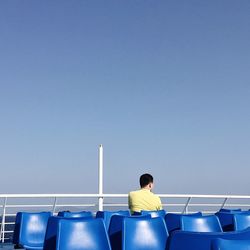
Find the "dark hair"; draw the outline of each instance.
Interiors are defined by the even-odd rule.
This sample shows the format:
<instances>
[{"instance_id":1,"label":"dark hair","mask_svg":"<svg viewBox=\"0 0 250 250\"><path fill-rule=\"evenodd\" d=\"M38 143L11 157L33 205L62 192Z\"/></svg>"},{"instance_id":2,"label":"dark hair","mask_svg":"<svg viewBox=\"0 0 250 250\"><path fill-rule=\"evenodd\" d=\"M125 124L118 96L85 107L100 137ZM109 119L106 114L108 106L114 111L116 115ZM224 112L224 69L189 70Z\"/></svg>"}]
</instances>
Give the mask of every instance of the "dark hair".
<instances>
[{"instance_id":1,"label":"dark hair","mask_svg":"<svg viewBox=\"0 0 250 250\"><path fill-rule=\"evenodd\" d=\"M146 186L150 183L153 183L153 176L147 173L140 176L140 184L141 188L145 187Z\"/></svg>"}]
</instances>

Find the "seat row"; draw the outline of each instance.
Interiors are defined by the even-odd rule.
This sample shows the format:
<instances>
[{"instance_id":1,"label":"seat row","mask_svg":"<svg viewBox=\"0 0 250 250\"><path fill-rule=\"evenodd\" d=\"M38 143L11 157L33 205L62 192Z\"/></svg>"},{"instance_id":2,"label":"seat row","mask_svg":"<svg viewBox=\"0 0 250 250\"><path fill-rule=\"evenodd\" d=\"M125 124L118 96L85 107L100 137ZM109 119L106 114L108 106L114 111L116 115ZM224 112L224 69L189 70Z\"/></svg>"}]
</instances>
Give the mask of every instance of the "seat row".
<instances>
[{"instance_id":1,"label":"seat row","mask_svg":"<svg viewBox=\"0 0 250 250\"><path fill-rule=\"evenodd\" d=\"M83 250L141 250L183 250L187 249L198 250L222 249L229 250L240 249L239 244L245 247L244 250L250 249L250 216L250 212L246 211L232 210L221 210L215 215L204 216L202 213L188 214L179 214L167 213L163 210L158 211L142 211L142 213L132 217L128 211L118 211L114 212L106 211L101 211L97 212L95 217L91 212L84 211L75 213L67 211L59 212L58 216L52 216L51 212L33 213L29 213L21 212L17 214L16 219L13 241L17 248L22 247L29 250L35 249L54 250L72 250L76 249ZM235 245L235 248L229 248L228 245ZM228 233L229 228L235 230ZM230 242L236 240L238 242Z\"/></svg>"},{"instance_id":2,"label":"seat row","mask_svg":"<svg viewBox=\"0 0 250 250\"><path fill-rule=\"evenodd\" d=\"M40 249L49 250L72 250L76 249L83 250L97 250L128 249L137 249L136 245L138 244L150 247L152 243L157 245L160 249L165 249L167 242L168 235L166 225L162 217L153 218L149 215L130 216L129 211L105 212L100 212L96 213L96 218L89 212L74 213L64 212L59 213L58 216L52 216L50 212L34 213L29 213L21 212L17 214L13 242L16 248L24 248L30 250ZM146 243L141 235L147 235L151 237ZM133 242L135 234L137 237L137 241Z\"/></svg>"}]
</instances>

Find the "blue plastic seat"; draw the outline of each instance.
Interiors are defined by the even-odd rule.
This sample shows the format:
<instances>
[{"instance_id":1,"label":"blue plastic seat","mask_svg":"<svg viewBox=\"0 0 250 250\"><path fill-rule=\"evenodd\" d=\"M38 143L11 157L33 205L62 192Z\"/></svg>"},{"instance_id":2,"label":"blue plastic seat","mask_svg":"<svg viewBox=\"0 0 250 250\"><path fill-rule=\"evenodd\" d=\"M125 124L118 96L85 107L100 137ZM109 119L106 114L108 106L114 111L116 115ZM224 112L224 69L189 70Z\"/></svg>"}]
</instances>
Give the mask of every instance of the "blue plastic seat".
<instances>
[{"instance_id":1,"label":"blue plastic seat","mask_svg":"<svg viewBox=\"0 0 250 250\"><path fill-rule=\"evenodd\" d=\"M166 214L166 211L164 210L151 210L153 211L142 210L141 213L141 215L149 215L147 214L151 215L152 218L159 217L160 217L164 218Z\"/></svg>"},{"instance_id":2,"label":"blue plastic seat","mask_svg":"<svg viewBox=\"0 0 250 250\"><path fill-rule=\"evenodd\" d=\"M101 218L84 220L83 218L65 219L63 218L58 221L59 225L57 235L56 246L56 250L111 250L111 249L107 233L104 224L103 220ZM49 249L52 250L54 249Z\"/></svg>"},{"instance_id":3,"label":"blue plastic seat","mask_svg":"<svg viewBox=\"0 0 250 250\"><path fill-rule=\"evenodd\" d=\"M215 215L217 216L220 222L222 228L224 232L233 231L234 231L234 224L233 219L234 213L228 212L217 212Z\"/></svg>"},{"instance_id":4,"label":"blue plastic seat","mask_svg":"<svg viewBox=\"0 0 250 250\"><path fill-rule=\"evenodd\" d=\"M134 218L130 217L126 217L123 221L122 238L122 250L165 250L167 242L168 234L167 230L166 225L163 218L161 217L152 218L148 217L140 217Z\"/></svg>"},{"instance_id":5,"label":"blue plastic seat","mask_svg":"<svg viewBox=\"0 0 250 250\"><path fill-rule=\"evenodd\" d=\"M93 214L89 211L74 212L66 211L60 211L58 214L58 216L71 218L75 217L73 218L86 217L93 217Z\"/></svg>"},{"instance_id":6,"label":"blue plastic seat","mask_svg":"<svg viewBox=\"0 0 250 250\"><path fill-rule=\"evenodd\" d=\"M232 231L237 230L242 230L250 226L249 221L250 212L248 211L236 211L232 212L218 212L215 214L219 219L224 232ZM239 215L237 214L242 215L244 216L239 216L237 221L235 221L235 215Z\"/></svg>"},{"instance_id":7,"label":"blue plastic seat","mask_svg":"<svg viewBox=\"0 0 250 250\"><path fill-rule=\"evenodd\" d=\"M109 237L112 249L113 250L121 250L122 246L122 234L123 222L124 218L130 218L135 219L139 217L142 218L151 218L151 216L150 215L146 215L142 216L141 215L137 216L133 216L117 215L113 215L111 218L110 224L108 232Z\"/></svg>"},{"instance_id":8,"label":"blue plastic seat","mask_svg":"<svg viewBox=\"0 0 250 250\"><path fill-rule=\"evenodd\" d=\"M80 221L94 220L94 218L92 217L78 217L80 218L74 217L67 217L55 216L51 216L48 221L45 237L44 244L44 249L42 250L55 250L56 246L57 237L58 231L59 226L60 228L60 221L63 220L82 220Z\"/></svg>"},{"instance_id":9,"label":"blue plastic seat","mask_svg":"<svg viewBox=\"0 0 250 250\"><path fill-rule=\"evenodd\" d=\"M193 232L222 232L222 229L218 218L214 215L210 215L208 216L197 217L193 216L185 216L181 217L181 230Z\"/></svg>"},{"instance_id":10,"label":"blue plastic seat","mask_svg":"<svg viewBox=\"0 0 250 250\"><path fill-rule=\"evenodd\" d=\"M248 212L244 213L238 213L233 215L234 226L234 230L236 231L243 230L249 227L250 227L250 213Z\"/></svg>"},{"instance_id":11,"label":"blue plastic seat","mask_svg":"<svg viewBox=\"0 0 250 250\"><path fill-rule=\"evenodd\" d=\"M65 217L55 216L51 216L49 219L45 237L44 248L43 250L54 250L57 248L58 236L59 235L62 222L63 221L73 221L72 224L74 221L83 222L90 221L101 220L104 228L105 227L102 219L95 219L91 217L78 217L80 218L73 217ZM79 231L79 235L82 235L81 230ZM106 228L105 230L105 234L108 238L106 230Z\"/></svg>"},{"instance_id":12,"label":"blue plastic seat","mask_svg":"<svg viewBox=\"0 0 250 250\"><path fill-rule=\"evenodd\" d=\"M111 219L113 215L119 215L130 216L130 211L128 210L120 210L118 211L98 211L96 214L96 218L102 218L104 221L104 223L108 232L109 228L109 227Z\"/></svg>"},{"instance_id":13,"label":"blue plastic seat","mask_svg":"<svg viewBox=\"0 0 250 250\"><path fill-rule=\"evenodd\" d=\"M16 218L15 227L14 231L13 242L16 246L31 250L34 249L43 249L46 230L49 217L53 214L50 212L30 213L26 212L18 212Z\"/></svg>"},{"instance_id":14,"label":"blue plastic seat","mask_svg":"<svg viewBox=\"0 0 250 250\"><path fill-rule=\"evenodd\" d=\"M165 220L169 234L176 230L180 230L181 228L181 219L183 216L186 217L192 216L197 217L202 217L202 213L200 212L196 212L198 213L186 214L168 213L166 214L165 219Z\"/></svg>"},{"instance_id":15,"label":"blue plastic seat","mask_svg":"<svg viewBox=\"0 0 250 250\"><path fill-rule=\"evenodd\" d=\"M232 239L239 240L249 240L250 238L250 229L245 229L247 230L232 232L218 232L214 233L194 232L182 231L178 230L173 232L170 237L169 246L168 250L211 250L211 242L215 239L216 239L220 238L234 240Z\"/></svg>"},{"instance_id":16,"label":"blue plastic seat","mask_svg":"<svg viewBox=\"0 0 250 250\"><path fill-rule=\"evenodd\" d=\"M232 211L222 212L220 211L215 214L219 219L219 220L224 232L230 231L234 231L235 230L234 221L234 215L237 214L244 214L244 213L248 214L249 213L250 215L249 211L234 210L230 210Z\"/></svg>"},{"instance_id":17,"label":"blue plastic seat","mask_svg":"<svg viewBox=\"0 0 250 250\"><path fill-rule=\"evenodd\" d=\"M231 240L221 239L217 239L212 241L211 250L250 250L250 240Z\"/></svg>"}]
</instances>

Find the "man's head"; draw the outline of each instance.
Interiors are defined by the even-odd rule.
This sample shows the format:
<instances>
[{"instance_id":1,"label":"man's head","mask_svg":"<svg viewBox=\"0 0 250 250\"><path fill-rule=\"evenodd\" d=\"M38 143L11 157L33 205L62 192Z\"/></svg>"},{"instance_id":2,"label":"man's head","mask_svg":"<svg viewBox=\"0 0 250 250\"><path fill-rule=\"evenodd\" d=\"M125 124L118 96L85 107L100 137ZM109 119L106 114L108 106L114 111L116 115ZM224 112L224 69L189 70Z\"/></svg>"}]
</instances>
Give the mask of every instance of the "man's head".
<instances>
[{"instance_id":1,"label":"man's head","mask_svg":"<svg viewBox=\"0 0 250 250\"><path fill-rule=\"evenodd\" d=\"M150 190L153 188L153 176L147 173L140 176L140 184L141 188L146 188Z\"/></svg>"}]
</instances>

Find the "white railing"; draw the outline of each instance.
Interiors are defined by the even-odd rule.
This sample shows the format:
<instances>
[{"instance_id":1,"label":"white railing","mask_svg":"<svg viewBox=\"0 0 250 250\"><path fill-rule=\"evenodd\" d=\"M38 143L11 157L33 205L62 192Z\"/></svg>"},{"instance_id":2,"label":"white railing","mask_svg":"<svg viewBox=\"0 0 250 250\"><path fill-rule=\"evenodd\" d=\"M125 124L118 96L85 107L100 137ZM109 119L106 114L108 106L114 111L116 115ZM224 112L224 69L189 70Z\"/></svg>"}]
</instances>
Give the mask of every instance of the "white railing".
<instances>
[{"instance_id":1,"label":"white railing","mask_svg":"<svg viewBox=\"0 0 250 250\"><path fill-rule=\"evenodd\" d=\"M91 210L94 214L96 211L104 209L109 210L128 209L127 200L128 194L46 194L0 194L0 201L1 219L0 240L3 242L10 239L13 232L15 222L15 216L18 211L50 211L57 215L57 211L66 210L78 211L85 210ZM188 213L200 211L204 213L214 213L223 207L232 208L241 208L245 210L250 209L250 196L240 195L203 195L181 194L159 194L162 200L164 208L167 212L184 213Z\"/></svg>"},{"instance_id":2,"label":"white railing","mask_svg":"<svg viewBox=\"0 0 250 250\"><path fill-rule=\"evenodd\" d=\"M103 147L101 144L99 147L98 173L98 194L0 194L0 216L1 214L0 241L3 242L12 237L15 221L15 216L18 211L50 211L54 214L61 210L75 210L79 211L84 210L90 210L95 213L98 210L109 210L128 209L127 200L127 194L103 194L103 170L104 166ZM204 213L214 213L223 207L234 208L242 208L246 210L250 208L250 196L234 195L203 195L181 194L159 194L162 200L164 209L168 212L186 213L200 211Z\"/></svg>"}]
</instances>

